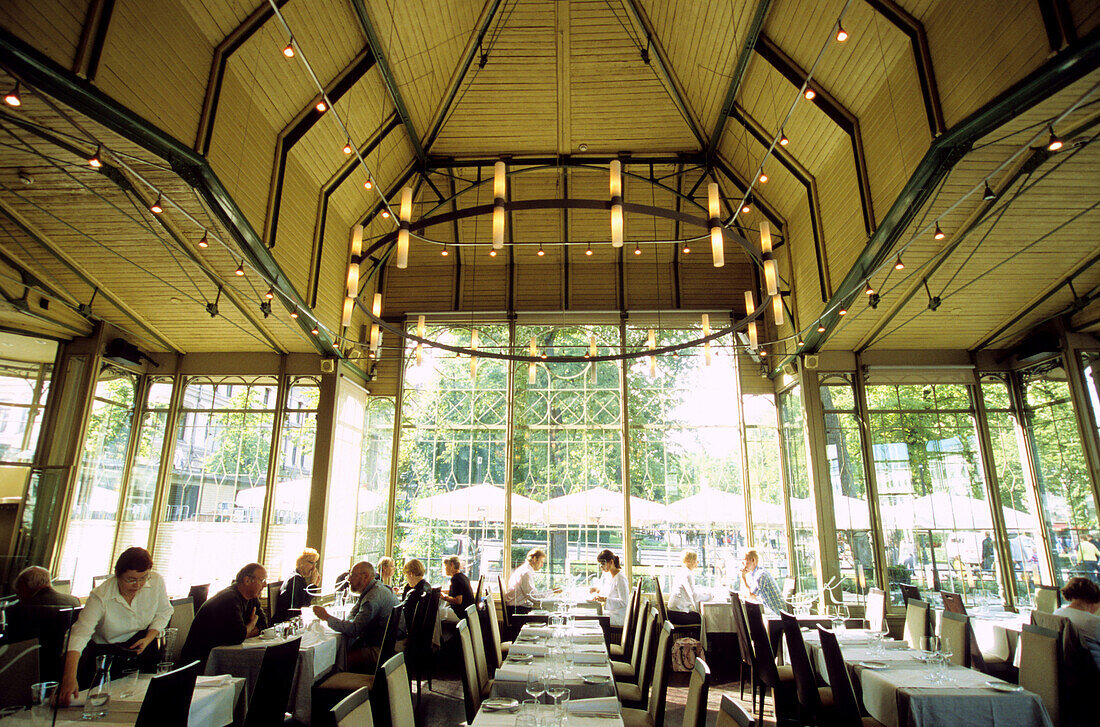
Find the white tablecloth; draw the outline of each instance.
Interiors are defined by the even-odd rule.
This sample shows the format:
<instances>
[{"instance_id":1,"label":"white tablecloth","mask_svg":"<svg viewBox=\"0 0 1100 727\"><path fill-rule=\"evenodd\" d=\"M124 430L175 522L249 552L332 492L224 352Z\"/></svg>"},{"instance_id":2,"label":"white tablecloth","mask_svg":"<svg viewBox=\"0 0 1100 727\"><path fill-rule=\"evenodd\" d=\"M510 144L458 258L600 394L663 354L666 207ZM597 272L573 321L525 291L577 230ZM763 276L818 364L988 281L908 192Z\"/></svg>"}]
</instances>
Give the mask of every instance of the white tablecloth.
<instances>
[{"instance_id":1,"label":"white tablecloth","mask_svg":"<svg viewBox=\"0 0 1100 727\"><path fill-rule=\"evenodd\" d=\"M712 634L717 633L736 633L731 603L727 600L714 600L700 602L701 627L700 632L700 640L704 650L708 649L707 638L708 632Z\"/></svg>"},{"instance_id":2,"label":"white tablecloth","mask_svg":"<svg viewBox=\"0 0 1100 727\"><path fill-rule=\"evenodd\" d=\"M569 647L574 656L574 664L566 681L572 699L607 697L616 697L616 691L610 663L602 637L595 644L584 640L593 630L583 622L578 622L572 633L574 639ZM533 635L550 633L548 627L528 624L523 627L504 664L496 670L492 690L492 696L509 697L522 701L529 698L525 690L527 677L531 669L545 669L546 639L532 642L523 640ZM532 654L535 658L530 664L517 663L514 659L522 653ZM584 681L585 677L596 677L604 680L594 685Z\"/></svg>"},{"instance_id":3,"label":"white tablecloth","mask_svg":"<svg viewBox=\"0 0 1100 727\"><path fill-rule=\"evenodd\" d=\"M197 686L193 695L188 720L188 727L223 727L234 723L236 703L241 697L245 682L243 678L230 678L218 686ZM112 698L110 702L108 716L95 722L95 724L124 725L134 725L152 675L141 675L135 693L124 699L118 696L117 680L112 683ZM90 724L81 719L82 707L69 707L58 710L57 721L50 723L61 727L73 727ZM29 710L0 720L0 727L28 727L31 723Z\"/></svg>"},{"instance_id":4,"label":"white tablecloth","mask_svg":"<svg viewBox=\"0 0 1100 727\"><path fill-rule=\"evenodd\" d=\"M339 634L324 626L324 631L320 634L310 631L304 633L297 666L288 701L288 709L298 721L308 725L311 719L311 688L318 677L324 674L335 665L343 641ZM220 674L227 673L247 680L246 699L254 689L266 647L281 642L256 639L247 639L242 645L218 647L212 650L206 666L206 674Z\"/></svg>"}]
</instances>

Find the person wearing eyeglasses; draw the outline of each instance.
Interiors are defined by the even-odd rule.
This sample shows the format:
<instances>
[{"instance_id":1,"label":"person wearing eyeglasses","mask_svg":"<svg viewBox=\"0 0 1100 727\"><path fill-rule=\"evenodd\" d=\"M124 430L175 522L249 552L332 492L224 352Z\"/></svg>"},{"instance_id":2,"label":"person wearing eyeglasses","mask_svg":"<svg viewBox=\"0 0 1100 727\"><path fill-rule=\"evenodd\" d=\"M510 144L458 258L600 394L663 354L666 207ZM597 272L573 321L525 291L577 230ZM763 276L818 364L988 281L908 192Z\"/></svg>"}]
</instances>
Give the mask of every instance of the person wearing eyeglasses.
<instances>
[{"instance_id":1,"label":"person wearing eyeglasses","mask_svg":"<svg viewBox=\"0 0 1100 727\"><path fill-rule=\"evenodd\" d=\"M306 547L297 559L295 573L284 582L278 593L272 623L280 623L300 614L301 610L311 605L313 596L320 593L321 574L319 568L320 557L317 549Z\"/></svg>"},{"instance_id":2,"label":"person wearing eyeglasses","mask_svg":"<svg viewBox=\"0 0 1100 727\"><path fill-rule=\"evenodd\" d=\"M240 644L247 638L256 636L268 626L268 621L258 599L267 584L267 573L263 566L257 563L250 563L239 570L233 584L206 600L195 615L181 653L180 662L186 664L198 659L204 666L211 650L215 647Z\"/></svg>"},{"instance_id":3,"label":"person wearing eyeglasses","mask_svg":"<svg viewBox=\"0 0 1100 727\"><path fill-rule=\"evenodd\" d=\"M80 687L87 687L94 674L96 656L111 655L111 668L113 675L134 665L146 672L155 671L158 656L154 641L165 629L173 612L163 579L152 570L153 558L144 548L133 547L124 551L116 561L113 576L91 591L81 613L70 632L62 679L57 692L57 702L65 706L76 696Z\"/></svg>"}]
</instances>

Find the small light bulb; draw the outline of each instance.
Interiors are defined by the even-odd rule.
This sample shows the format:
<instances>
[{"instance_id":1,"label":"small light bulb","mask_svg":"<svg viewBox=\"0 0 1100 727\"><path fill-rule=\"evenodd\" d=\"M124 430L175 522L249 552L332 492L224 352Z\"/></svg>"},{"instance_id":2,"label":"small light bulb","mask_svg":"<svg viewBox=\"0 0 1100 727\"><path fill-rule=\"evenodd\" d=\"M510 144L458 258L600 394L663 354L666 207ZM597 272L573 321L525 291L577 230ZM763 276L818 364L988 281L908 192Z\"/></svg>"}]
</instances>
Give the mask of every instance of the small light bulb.
<instances>
[{"instance_id":1,"label":"small light bulb","mask_svg":"<svg viewBox=\"0 0 1100 727\"><path fill-rule=\"evenodd\" d=\"M990 187L986 180L984 187L983 194L983 201L993 201L997 199L997 195Z\"/></svg>"},{"instance_id":2,"label":"small light bulb","mask_svg":"<svg viewBox=\"0 0 1100 727\"><path fill-rule=\"evenodd\" d=\"M282 52L285 57L289 59L295 57L295 51L292 40L284 48Z\"/></svg>"},{"instance_id":3,"label":"small light bulb","mask_svg":"<svg viewBox=\"0 0 1100 727\"><path fill-rule=\"evenodd\" d=\"M541 242L539 248L537 252L537 256L542 257L545 255L545 250L544 252Z\"/></svg>"},{"instance_id":4,"label":"small light bulb","mask_svg":"<svg viewBox=\"0 0 1100 727\"><path fill-rule=\"evenodd\" d=\"M269 289L265 294L265 298L269 300L272 300L275 296L274 292L273 287L269 287Z\"/></svg>"},{"instance_id":5,"label":"small light bulb","mask_svg":"<svg viewBox=\"0 0 1100 727\"><path fill-rule=\"evenodd\" d=\"M682 249L682 253L685 254L690 254L691 250L690 246L689 245L685 243Z\"/></svg>"},{"instance_id":6,"label":"small light bulb","mask_svg":"<svg viewBox=\"0 0 1100 727\"><path fill-rule=\"evenodd\" d=\"M767 174L763 172L762 171L759 177L759 182L763 184L767 182L769 178Z\"/></svg>"},{"instance_id":7,"label":"small light bulb","mask_svg":"<svg viewBox=\"0 0 1100 727\"><path fill-rule=\"evenodd\" d=\"M490 249L489 254L490 257L496 257L498 252L494 249Z\"/></svg>"},{"instance_id":8,"label":"small light bulb","mask_svg":"<svg viewBox=\"0 0 1100 727\"><path fill-rule=\"evenodd\" d=\"M779 141L780 146L786 147L789 143L789 139L785 134L781 132L781 135Z\"/></svg>"},{"instance_id":9,"label":"small light bulb","mask_svg":"<svg viewBox=\"0 0 1100 727\"><path fill-rule=\"evenodd\" d=\"M17 82L12 91L5 95L4 100L6 104L12 107L17 107L21 106L20 83Z\"/></svg>"},{"instance_id":10,"label":"small light bulb","mask_svg":"<svg viewBox=\"0 0 1100 727\"><path fill-rule=\"evenodd\" d=\"M292 319L296 319L300 316L296 307L291 311L290 316Z\"/></svg>"},{"instance_id":11,"label":"small light bulb","mask_svg":"<svg viewBox=\"0 0 1100 727\"><path fill-rule=\"evenodd\" d=\"M1048 126L1049 134L1047 147L1048 151L1055 152L1063 148L1064 144L1062 140L1056 135L1052 126Z\"/></svg>"},{"instance_id":12,"label":"small light bulb","mask_svg":"<svg viewBox=\"0 0 1100 727\"><path fill-rule=\"evenodd\" d=\"M741 209L742 214L749 214L751 211L751 207L750 203L746 200Z\"/></svg>"},{"instance_id":13,"label":"small light bulb","mask_svg":"<svg viewBox=\"0 0 1100 727\"><path fill-rule=\"evenodd\" d=\"M822 324L820 324L817 329L818 333L823 333L826 331L826 327Z\"/></svg>"},{"instance_id":14,"label":"small light bulb","mask_svg":"<svg viewBox=\"0 0 1100 727\"><path fill-rule=\"evenodd\" d=\"M102 167L102 162L100 157L101 147L97 146L95 153L89 158L88 162L91 167L98 169Z\"/></svg>"},{"instance_id":15,"label":"small light bulb","mask_svg":"<svg viewBox=\"0 0 1100 727\"><path fill-rule=\"evenodd\" d=\"M150 207L151 212L155 214L160 214L163 212L163 208L161 204L161 195L158 193L158 197Z\"/></svg>"},{"instance_id":16,"label":"small light bulb","mask_svg":"<svg viewBox=\"0 0 1100 727\"><path fill-rule=\"evenodd\" d=\"M352 154L353 150L352 145L351 147L350 142L349 142L344 145L343 149L343 153L347 155L348 155Z\"/></svg>"},{"instance_id":17,"label":"small light bulb","mask_svg":"<svg viewBox=\"0 0 1100 727\"><path fill-rule=\"evenodd\" d=\"M369 190L373 189L373 185L372 181L368 179L368 180L365 181L363 185L365 189Z\"/></svg>"},{"instance_id":18,"label":"small light bulb","mask_svg":"<svg viewBox=\"0 0 1100 727\"><path fill-rule=\"evenodd\" d=\"M805 91L804 96L807 100L813 100L816 96L816 92L811 87L807 87Z\"/></svg>"},{"instance_id":19,"label":"small light bulb","mask_svg":"<svg viewBox=\"0 0 1100 727\"><path fill-rule=\"evenodd\" d=\"M635 256L639 256L643 253L642 252L639 245L637 243L634 252Z\"/></svg>"},{"instance_id":20,"label":"small light bulb","mask_svg":"<svg viewBox=\"0 0 1100 727\"><path fill-rule=\"evenodd\" d=\"M316 111L319 113L324 113L328 109L327 105L324 100L320 100L315 106Z\"/></svg>"},{"instance_id":21,"label":"small light bulb","mask_svg":"<svg viewBox=\"0 0 1100 727\"><path fill-rule=\"evenodd\" d=\"M838 311L838 315L843 316L847 315L848 312L846 308L842 308Z\"/></svg>"},{"instance_id":22,"label":"small light bulb","mask_svg":"<svg viewBox=\"0 0 1100 727\"><path fill-rule=\"evenodd\" d=\"M800 337L797 342L797 347L801 347L805 345L804 339Z\"/></svg>"},{"instance_id":23,"label":"small light bulb","mask_svg":"<svg viewBox=\"0 0 1100 727\"><path fill-rule=\"evenodd\" d=\"M205 230L202 237L197 244L199 248L206 249L209 245L208 234Z\"/></svg>"},{"instance_id":24,"label":"small light bulb","mask_svg":"<svg viewBox=\"0 0 1100 727\"><path fill-rule=\"evenodd\" d=\"M242 277L245 275L245 271L243 266L243 262L242 262L235 271L235 275Z\"/></svg>"},{"instance_id":25,"label":"small light bulb","mask_svg":"<svg viewBox=\"0 0 1100 727\"><path fill-rule=\"evenodd\" d=\"M869 282L865 284L865 288L864 293L869 296L874 295L875 293L874 289L870 286Z\"/></svg>"},{"instance_id":26,"label":"small light bulb","mask_svg":"<svg viewBox=\"0 0 1100 727\"><path fill-rule=\"evenodd\" d=\"M441 256L446 257L449 255L449 251L446 245L445 244L443 248L441 251Z\"/></svg>"},{"instance_id":27,"label":"small light bulb","mask_svg":"<svg viewBox=\"0 0 1100 727\"><path fill-rule=\"evenodd\" d=\"M311 329L311 334L316 336L319 335L319 327L315 324Z\"/></svg>"},{"instance_id":28,"label":"small light bulb","mask_svg":"<svg viewBox=\"0 0 1100 727\"><path fill-rule=\"evenodd\" d=\"M591 256L593 253L591 246L589 244L585 252L586 256Z\"/></svg>"},{"instance_id":29,"label":"small light bulb","mask_svg":"<svg viewBox=\"0 0 1100 727\"><path fill-rule=\"evenodd\" d=\"M946 235L941 229L937 221L935 228L934 235L933 234L934 239L939 240L944 239Z\"/></svg>"},{"instance_id":30,"label":"small light bulb","mask_svg":"<svg viewBox=\"0 0 1100 727\"><path fill-rule=\"evenodd\" d=\"M766 357L768 352L764 349L762 347L759 351L759 355L762 357Z\"/></svg>"},{"instance_id":31,"label":"small light bulb","mask_svg":"<svg viewBox=\"0 0 1100 727\"><path fill-rule=\"evenodd\" d=\"M849 34L838 21L838 28L836 36L836 41L842 43L849 39Z\"/></svg>"},{"instance_id":32,"label":"small light bulb","mask_svg":"<svg viewBox=\"0 0 1100 727\"><path fill-rule=\"evenodd\" d=\"M389 211L385 209L384 208L381 212L381 217L384 219L389 219L390 215Z\"/></svg>"},{"instance_id":33,"label":"small light bulb","mask_svg":"<svg viewBox=\"0 0 1100 727\"><path fill-rule=\"evenodd\" d=\"M895 270L904 270L905 266L900 255L899 255L894 266Z\"/></svg>"}]
</instances>

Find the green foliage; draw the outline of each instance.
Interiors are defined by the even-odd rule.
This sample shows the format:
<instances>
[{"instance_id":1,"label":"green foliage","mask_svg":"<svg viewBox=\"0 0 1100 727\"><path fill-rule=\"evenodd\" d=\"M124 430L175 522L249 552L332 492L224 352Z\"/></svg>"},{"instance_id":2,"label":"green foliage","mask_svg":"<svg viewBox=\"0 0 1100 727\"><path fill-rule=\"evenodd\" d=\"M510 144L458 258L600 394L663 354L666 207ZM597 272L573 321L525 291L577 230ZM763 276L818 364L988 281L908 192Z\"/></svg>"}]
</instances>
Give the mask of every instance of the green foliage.
<instances>
[{"instance_id":1,"label":"green foliage","mask_svg":"<svg viewBox=\"0 0 1100 727\"><path fill-rule=\"evenodd\" d=\"M258 393L251 387L244 387L233 394L225 408L234 411L215 412L212 416L212 429L217 435L216 446L206 459L206 471L214 475L224 484L235 486L238 490L265 485L271 444L273 420L269 412L249 411L258 400Z\"/></svg>"}]
</instances>

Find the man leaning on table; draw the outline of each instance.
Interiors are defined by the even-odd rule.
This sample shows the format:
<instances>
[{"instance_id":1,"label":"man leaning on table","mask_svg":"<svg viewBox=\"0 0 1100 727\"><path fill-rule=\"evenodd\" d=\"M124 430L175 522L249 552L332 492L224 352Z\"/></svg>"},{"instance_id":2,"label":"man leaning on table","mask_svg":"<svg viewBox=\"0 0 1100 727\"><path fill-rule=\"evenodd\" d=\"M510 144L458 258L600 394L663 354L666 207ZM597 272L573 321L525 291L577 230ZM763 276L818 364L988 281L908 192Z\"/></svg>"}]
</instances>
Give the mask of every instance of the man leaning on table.
<instances>
[{"instance_id":1,"label":"man leaning on table","mask_svg":"<svg viewBox=\"0 0 1100 727\"><path fill-rule=\"evenodd\" d=\"M371 563L362 560L353 567L349 576L349 586L351 591L360 595L346 620L334 618L323 606L313 606L314 615L326 622L330 628L344 635L347 640L347 663L349 671L369 671L377 661L383 637L390 614L398 602L398 597L387 587L375 578L375 569Z\"/></svg>"},{"instance_id":2,"label":"man leaning on table","mask_svg":"<svg viewBox=\"0 0 1100 727\"><path fill-rule=\"evenodd\" d=\"M204 666L211 650L216 647L240 644L247 638L257 636L269 623L258 599L266 586L267 574L263 566L257 563L251 563L240 569L235 578L234 583L205 601L196 614L181 653L181 663L186 664L198 659Z\"/></svg>"},{"instance_id":3,"label":"man leaning on table","mask_svg":"<svg viewBox=\"0 0 1100 727\"><path fill-rule=\"evenodd\" d=\"M779 589L773 576L759 565L759 554L754 548L745 552L740 578L740 588L742 595L752 601L763 604L773 613L777 614L785 608Z\"/></svg>"}]
</instances>

